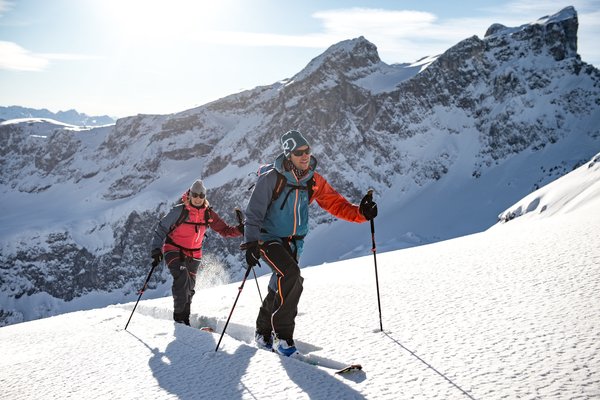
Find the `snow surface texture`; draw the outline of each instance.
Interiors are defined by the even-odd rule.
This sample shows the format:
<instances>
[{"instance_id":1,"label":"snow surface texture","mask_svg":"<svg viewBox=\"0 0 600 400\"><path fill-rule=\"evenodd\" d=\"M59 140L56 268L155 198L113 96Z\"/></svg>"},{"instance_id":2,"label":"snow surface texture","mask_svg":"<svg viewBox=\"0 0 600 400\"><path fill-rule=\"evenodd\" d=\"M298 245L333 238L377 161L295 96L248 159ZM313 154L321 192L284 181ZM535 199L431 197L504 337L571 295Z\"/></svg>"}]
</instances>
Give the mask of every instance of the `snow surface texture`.
<instances>
[{"instance_id":1,"label":"snow surface texture","mask_svg":"<svg viewBox=\"0 0 600 400\"><path fill-rule=\"evenodd\" d=\"M135 303L130 303L89 311L81 311L0 328L0 398L13 399L119 398L136 399L200 398L221 399L363 399L513 399L591 399L600 397L600 235L600 197L597 190L594 195L549 217L517 218L481 233L442 242L377 255L384 332L380 331L372 255L303 269L304 289L297 320L296 337L298 349L332 368L359 361L365 370L340 377L327 368L317 367L256 349L252 343L254 322L260 301L255 282L247 280L218 353L214 349L241 284L237 283L198 290L192 308L192 328L172 323L172 301L171 297L141 301L126 332L123 328ZM589 187L598 181L598 169L585 165L548 187L547 200L564 198L583 174L594 177ZM213 334L194 329L208 324L218 331ZM266 290L267 276L257 279L264 297ZM548 208L559 208L560 200L553 201Z\"/></svg>"},{"instance_id":2,"label":"snow surface texture","mask_svg":"<svg viewBox=\"0 0 600 400\"><path fill-rule=\"evenodd\" d=\"M600 196L600 152L592 160L568 175L564 176L527 196L515 205L499 215L499 220L504 221L509 221L517 217L523 216L527 218L545 217L559 213L566 213L575 208L577 208L589 201L593 201Z\"/></svg>"}]
</instances>

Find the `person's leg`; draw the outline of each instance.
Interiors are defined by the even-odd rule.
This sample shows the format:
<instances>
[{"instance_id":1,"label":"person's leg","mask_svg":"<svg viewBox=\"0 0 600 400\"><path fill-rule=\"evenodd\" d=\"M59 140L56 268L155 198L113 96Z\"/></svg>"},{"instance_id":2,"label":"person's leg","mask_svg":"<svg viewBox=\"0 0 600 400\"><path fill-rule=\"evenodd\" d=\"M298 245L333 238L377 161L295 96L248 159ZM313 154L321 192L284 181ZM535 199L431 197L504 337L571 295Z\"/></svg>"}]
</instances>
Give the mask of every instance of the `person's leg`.
<instances>
[{"instance_id":1,"label":"person's leg","mask_svg":"<svg viewBox=\"0 0 600 400\"><path fill-rule=\"evenodd\" d=\"M256 322L256 332L265 335L270 335L272 331L271 321L271 317L273 309L273 302L275 297L275 293L270 287L266 296L261 306L259 312Z\"/></svg>"},{"instance_id":2,"label":"person's leg","mask_svg":"<svg viewBox=\"0 0 600 400\"><path fill-rule=\"evenodd\" d=\"M303 288L303 279L300 274L300 268L288 249L281 242L270 242L261 247L261 256L273 269L277 275L276 286L276 293L274 291L271 316L271 324L273 331L279 340L287 340L293 344L293 340L295 325L295 318L297 314L297 308Z\"/></svg>"},{"instance_id":3,"label":"person's leg","mask_svg":"<svg viewBox=\"0 0 600 400\"><path fill-rule=\"evenodd\" d=\"M188 296L186 286L188 279L187 270L178 252L166 252L164 256L166 265L168 266L169 271L173 278L172 286L173 304L173 318L175 322L185 323L185 311Z\"/></svg>"},{"instance_id":4,"label":"person's leg","mask_svg":"<svg viewBox=\"0 0 600 400\"><path fill-rule=\"evenodd\" d=\"M183 320L186 325L190 325L190 319L191 305L193 297L195 293L195 287L197 275L200 264L200 259L188 258L186 260L187 277L187 281L185 283L186 301L183 313Z\"/></svg>"},{"instance_id":5,"label":"person's leg","mask_svg":"<svg viewBox=\"0 0 600 400\"><path fill-rule=\"evenodd\" d=\"M268 292L260 308L256 323L255 339L259 347L267 348L268 349L272 348L273 341L272 336L272 329L271 318L273 307L273 303L276 293L269 286Z\"/></svg>"}]
</instances>

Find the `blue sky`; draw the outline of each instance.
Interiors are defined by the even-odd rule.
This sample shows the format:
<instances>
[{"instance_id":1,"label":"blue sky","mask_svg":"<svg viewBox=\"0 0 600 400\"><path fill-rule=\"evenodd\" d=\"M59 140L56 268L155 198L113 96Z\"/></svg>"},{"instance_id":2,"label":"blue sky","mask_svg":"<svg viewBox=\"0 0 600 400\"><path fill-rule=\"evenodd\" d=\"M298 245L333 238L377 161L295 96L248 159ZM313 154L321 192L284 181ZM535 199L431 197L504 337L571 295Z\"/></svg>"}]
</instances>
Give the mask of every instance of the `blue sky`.
<instances>
[{"instance_id":1,"label":"blue sky","mask_svg":"<svg viewBox=\"0 0 600 400\"><path fill-rule=\"evenodd\" d=\"M584 61L600 66L600 48L593 43L600 35L600 0L572 0L567 2L528 0L463 1L459 2L423 1L346 0L340 1L220 0L0 0L0 106L17 105L58 111L73 108L91 115L107 114L120 117L142 113L163 114L182 111L237 92L291 77L331 45L343 40L363 36L376 45L382 60L387 63L411 62L425 56L439 54L461 40L474 35L481 37L492 23L498 22L508 26L520 26L573 4L579 15L579 51Z\"/></svg>"}]
</instances>

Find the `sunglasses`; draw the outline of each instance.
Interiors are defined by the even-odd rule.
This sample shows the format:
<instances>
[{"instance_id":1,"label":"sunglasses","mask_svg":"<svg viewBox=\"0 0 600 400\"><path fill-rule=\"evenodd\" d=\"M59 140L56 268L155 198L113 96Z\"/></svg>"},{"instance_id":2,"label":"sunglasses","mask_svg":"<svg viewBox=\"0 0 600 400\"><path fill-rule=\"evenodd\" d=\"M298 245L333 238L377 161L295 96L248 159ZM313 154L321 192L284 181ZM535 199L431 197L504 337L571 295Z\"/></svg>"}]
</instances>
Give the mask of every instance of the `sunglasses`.
<instances>
[{"instance_id":1,"label":"sunglasses","mask_svg":"<svg viewBox=\"0 0 600 400\"><path fill-rule=\"evenodd\" d=\"M299 157L300 157L306 154L306 155L310 155L311 153L311 148L309 147L303 150L295 150L291 152L294 156Z\"/></svg>"},{"instance_id":2,"label":"sunglasses","mask_svg":"<svg viewBox=\"0 0 600 400\"><path fill-rule=\"evenodd\" d=\"M205 198L205 194L203 193L198 193L190 192L191 197L194 198L201 198L201 199Z\"/></svg>"}]
</instances>

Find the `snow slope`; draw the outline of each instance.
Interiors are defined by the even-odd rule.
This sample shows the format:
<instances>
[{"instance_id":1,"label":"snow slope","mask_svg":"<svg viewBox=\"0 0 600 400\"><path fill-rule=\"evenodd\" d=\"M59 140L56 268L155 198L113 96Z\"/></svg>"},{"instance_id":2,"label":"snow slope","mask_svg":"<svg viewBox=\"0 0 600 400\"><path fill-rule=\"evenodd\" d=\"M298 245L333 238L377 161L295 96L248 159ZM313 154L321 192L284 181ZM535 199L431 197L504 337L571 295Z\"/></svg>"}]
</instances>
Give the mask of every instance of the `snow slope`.
<instances>
[{"instance_id":1,"label":"snow slope","mask_svg":"<svg viewBox=\"0 0 600 400\"><path fill-rule=\"evenodd\" d=\"M495 226L485 232L433 244L377 254L384 333L380 331L372 255L303 269L304 289L297 320L296 338L299 349L334 367L350 362L361 362L365 371L341 377L327 370L258 350L252 346L253 326L260 301L255 282L246 283L219 351L214 352L219 335L172 323L170 297L141 301L127 331L123 329L134 303L78 312L0 328L0 398L13 399L53 398L209 399L354 399L491 399L514 398L591 399L600 397L600 235L600 197L598 191L567 211L544 218L519 218ZM192 310L194 326L214 325L220 333L238 291L239 283L197 290ZM579 175L578 170L553 184L549 207L559 207L560 193L569 193ZM264 296L266 289L267 275L257 279ZM598 170L587 169L597 177L590 184L598 181Z\"/></svg>"},{"instance_id":2,"label":"snow slope","mask_svg":"<svg viewBox=\"0 0 600 400\"><path fill-rule=\"evenodd\" d=\"M11 120L25 118L38 118L51 119L78 126L97 126L113 124L116 120L106 115L100 116L90 116L84 113L80 113L73 109L66 111L59 111L55 113L45 109L36 109L19 106L0 106L0 120Z\"/></svg>"},{"instance_id":3,"label":"snow slope","mask_svg":"<svg viewBox=\"0 0 600 400\"><path fill-rule=\"evenodd\" d=\"M508 221L518 217L531 218L541 218L550 216L559 213L567 213L571 210L576 209L586 204L591 201L592 202L600 196L600 152L592 160L566 176L562 177L525 197L520 201L499 215L499 220Z\"/></svg>"}]
</instances>

